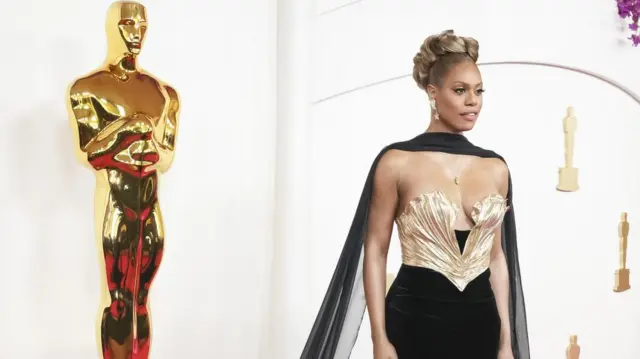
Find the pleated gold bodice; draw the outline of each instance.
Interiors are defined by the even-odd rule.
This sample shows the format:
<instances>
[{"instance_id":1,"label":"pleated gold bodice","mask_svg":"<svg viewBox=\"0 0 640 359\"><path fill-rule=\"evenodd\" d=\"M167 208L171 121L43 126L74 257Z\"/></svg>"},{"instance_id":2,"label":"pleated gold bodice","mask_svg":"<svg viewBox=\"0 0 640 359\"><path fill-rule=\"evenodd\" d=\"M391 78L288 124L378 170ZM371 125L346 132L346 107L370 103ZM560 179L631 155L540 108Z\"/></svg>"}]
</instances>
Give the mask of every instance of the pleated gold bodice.
<instances>
[{"instance_id":1,"label":"pleated gold bodice","mask_svg":"<svg viewBox=\"0 0 640 359\"><path fill-rule=\"evenodd\" d=\"M403 264L431 269L444 275L461 291L474 279L489 268L491 257L490 257L496 230L501 224L508 208L506 199L498 194L490 195L475 204L471 213L474 226L471 230L462 251L457 241L454 228L459 209L458 205L448 199L441 190L423 194L409 202L406 210L396 219L401 244Z\"/></svg>"}]
</instances>

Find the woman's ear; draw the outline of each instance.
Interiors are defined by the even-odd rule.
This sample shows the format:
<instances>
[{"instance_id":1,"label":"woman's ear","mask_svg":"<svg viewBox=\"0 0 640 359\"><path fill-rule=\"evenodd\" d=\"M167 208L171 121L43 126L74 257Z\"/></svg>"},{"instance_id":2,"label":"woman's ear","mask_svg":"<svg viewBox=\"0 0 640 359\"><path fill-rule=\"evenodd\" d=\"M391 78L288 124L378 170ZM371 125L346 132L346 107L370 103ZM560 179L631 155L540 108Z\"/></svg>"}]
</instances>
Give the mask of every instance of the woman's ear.
<instances>
[{"instance_id":1,"label":"woman's ear","mask_svg":"<svg viewBox=\"0 0 640 359\"><path fill-rule=\"evenodd\" d=\"M435 86L434 86L430 84L430 85L427 86L426 91L428 95L430 100L436 100L436 91L437 93Z\"/></svg>"}]
</instances>

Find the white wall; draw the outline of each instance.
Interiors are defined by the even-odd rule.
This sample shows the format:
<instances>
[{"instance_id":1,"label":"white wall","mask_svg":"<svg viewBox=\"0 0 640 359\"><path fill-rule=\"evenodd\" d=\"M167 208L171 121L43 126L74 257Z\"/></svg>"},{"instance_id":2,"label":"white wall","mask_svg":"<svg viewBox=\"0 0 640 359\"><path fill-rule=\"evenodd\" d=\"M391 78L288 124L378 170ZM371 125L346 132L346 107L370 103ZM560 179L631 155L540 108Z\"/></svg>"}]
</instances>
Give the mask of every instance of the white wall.
<instances>
[{"instance_id":1,"label":"white wall","mask_svg":"<svg viewBox=\"0 0 640 359\"><path fill-rule=\"evenodd\" d=\"M176 2L141 1L147 6L150 25L140 65L175 86L182 96L181 122L174 165L162 182L160 199L166 226L166 253L151 294L154 332L152 350L153 358L259 358L261 336L265 333L274 201L276 61L276 1L269 0L216 1L183 0ZM5 4L0 14L0 30L3 34L2 83L0 90L0 249L0 358L33 359L59 357L84 359L96 357L94 321L98 308L99 287L93 224L93 174L75 162L71 133L64 104L66 88L70 81L102 64L105 52L104 20L110 1L57 0L49 1L26 0Z\"/></svg>"},{"instance_id":2,"label":"white wall","mask_svg":"<svg viewBox=\"0 0 640 359\"><path fill-rule=\"evenodd\" d=\"M308 300L309 273L307 269L309 226L309 189L310 185L308 168L309 136L310 83L309 54L310 41L309 36L309 19L312 14L311 2L296 0L278 0L278 75L277 108L278 118L276 151L277 155L276 178L276 204L274 212L274 236L268 316L268 335L264 336L263 350L258 358L298 358L300 354L298 347L290 344L301 342L303 339L291 335L302 335L309 330L305 323L298 319L306 314L305 304Z\"/></svg>"},{"instance_id":3,"label":"white wall","mask_svg":"<svg viewBox=\"0 0 640 359\"><path fill-rule=\"evenodd\" d=\"M612 292L613 273L617 266L617 223L621 211L628 211L631 225L629 264L632 270L640 265L640 250L635 241L640 220L639 187L640 169L631 156L640 150L640 106L617 89L590 77L553 68L514 66L483 67L482 71L486 86L485 107L478 124L469 137L479 145L496 150L508 159L513 175L519 240L533 358L562 358L570 334L577 334L584 349L581 358L637 358L640 354L638 318L640 313L636 289L619 295ZM607 0L536 1L535 6L524 6L512 0L475 1L365 0L361 1L317 0L311 53L313 70L311 119L310 200L310 284L306 316L300 319L310 327L319 307L346 236L371 160L386 143L410 138L426 128L429 108L425 97L409 77L388 80L411 73L412 58L427 35L449 29L480 40L480 61L530 60L576 66L606 75L640 93L640 74L633 70L640 57L640 49L632 48L619 29L615 2ZM579 123L575 163L580 169L581 191L570 194L556 192L557 168L563 164L562 122L567 106L574 106ZM352 359L372 357L368 321L366 316ZM388 270L396 271L400 263L398 242L394 239ZM307 332L299 335L298 351L303 345Z\"/></svg>"},{"instance_id":4,"label":"white wall","mask_svg":"<svg viewBox=\"0 0 640 359\"><path fill-rule=\"evenodd\" d=\"M380 148L390 142L408 138L425 129L428 110L425 98L409 78L385 81L411 72L411 59L426 35L450 28L481 40L481 61L534 60L577 66L611 77L640 93L640 75L633 71L640 50L632 48L619 31L614 2L606 0L539 1L523 9L511 0L457 3L442 1L323 0L298 2L292 0L182 1L178 3L142 1L149 7L150 27L140 64L177 87L183 103L176 161L162 183L161 198L167 233L167 251L152 292L155 359L183 356L222 358L298 358L341 250L370 162ZM619 295L611 292L616 259L616 228L619 212L628 210L632 227L629 260L632 270L640 250L633 241L639 210L637 184L640 174L629 155L636 152L640 107L613 87L586 76L555 69L497 66L482 69L487 87L485 109L471 139L508 157L513 174L533 358L563 357L569 334L578 334L584 349L582 358L637 358L640 346L631 341L639 334L636 290ZM0 29L5 32L0 100L0 224L2 291L0 298L0 357L32 359L55 355L82 359L96 355L94 324L99 292L93 232L93 174L75 162L63 97L69 81L102 63L104 52L104 16L110 1L89 2L74 0L52 2L25 0L6 5L0 15ZM574 105L580 122L576 163L580 168L582 189L573 195L554 192L557 167L562 164L561 121L567 105ZM371 358L368 320L364 325L352 359ZM399 266L399 249L394 241L389 270Z\"/></svg>"}]
</instances>

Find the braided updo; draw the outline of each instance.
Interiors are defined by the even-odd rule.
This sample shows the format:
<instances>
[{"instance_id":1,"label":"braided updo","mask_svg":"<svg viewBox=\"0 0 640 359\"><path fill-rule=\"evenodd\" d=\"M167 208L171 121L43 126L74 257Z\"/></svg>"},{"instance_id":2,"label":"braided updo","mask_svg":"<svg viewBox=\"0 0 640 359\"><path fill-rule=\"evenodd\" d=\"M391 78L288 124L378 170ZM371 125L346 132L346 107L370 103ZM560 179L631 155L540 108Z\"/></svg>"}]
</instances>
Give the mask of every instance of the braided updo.
<instances>
[{"instance_id":1,"label":"braided updo","mask_svg":"<svg viewBox=\"0 0 640 359\"><path fill-rule=\"evenodd\" d=\"M442 80L451 68L460 63L467 61L471 61L476 62L478 58L479 44L477 40L469 37L463 37L455 35L453 30L448 30L435 35L430 36L425 39L420 49L414 58L413 78L421 89L425 90L430 83L437 86L442 85Z\"/></svg>"}]
</instances>

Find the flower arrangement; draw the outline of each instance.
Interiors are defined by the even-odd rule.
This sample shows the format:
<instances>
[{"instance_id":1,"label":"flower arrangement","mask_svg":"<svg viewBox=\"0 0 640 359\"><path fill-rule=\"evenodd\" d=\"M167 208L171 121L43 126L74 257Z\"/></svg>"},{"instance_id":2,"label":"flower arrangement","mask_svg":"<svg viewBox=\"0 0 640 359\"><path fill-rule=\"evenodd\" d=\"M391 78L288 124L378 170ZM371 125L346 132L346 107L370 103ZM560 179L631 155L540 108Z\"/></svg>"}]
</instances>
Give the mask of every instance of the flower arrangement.
<instances>
[{"instance_id":1,"label":"flower arrangement","mask_svg":"<svg viewBox=\"0 0 640 359\"><path fill-rule=\"evenodd\" d=\"M618 9L618 14L622 19L626 19L631 18L631 22L628 26L632 33L629 38L632 42L634 47L640 46L640 33L638 32L639 28L640 10L640 0L616 0Z\"/></svg>"}]
</instances>

